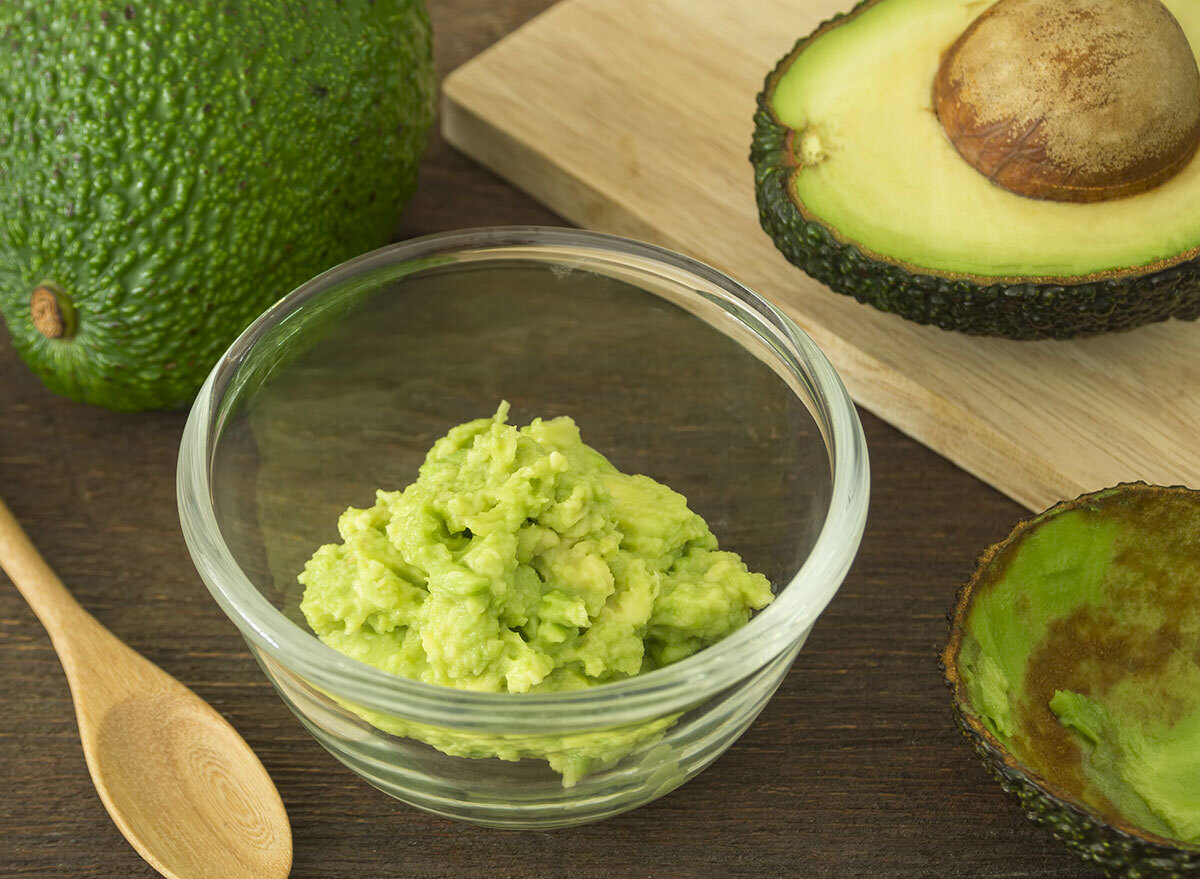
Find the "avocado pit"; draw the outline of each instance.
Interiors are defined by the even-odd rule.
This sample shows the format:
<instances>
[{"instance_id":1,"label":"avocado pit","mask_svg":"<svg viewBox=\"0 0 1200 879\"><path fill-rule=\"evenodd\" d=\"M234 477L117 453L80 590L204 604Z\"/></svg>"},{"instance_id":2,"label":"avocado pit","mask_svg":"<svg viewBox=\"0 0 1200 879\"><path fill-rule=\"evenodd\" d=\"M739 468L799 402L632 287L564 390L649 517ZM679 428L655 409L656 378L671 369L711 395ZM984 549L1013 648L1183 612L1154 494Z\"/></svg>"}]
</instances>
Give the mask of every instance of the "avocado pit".
<instances>
[{"instance_id":1,"label":"avocado pit","mask_svg":"<svg viewBox=\"0 0 1200 879\"><path fill-rule=\"evenodd\" d=\"M1001 0L978 17L945 52L934 82L934 106L946 134L964 160L998 186L1023 196L1071 202L1093 202L1129 196L1151 189L1173 176L1190 161L1200 141L1200 74L1194 53L1177 21L1159 0Z\"/></svg>"}]
</instances>

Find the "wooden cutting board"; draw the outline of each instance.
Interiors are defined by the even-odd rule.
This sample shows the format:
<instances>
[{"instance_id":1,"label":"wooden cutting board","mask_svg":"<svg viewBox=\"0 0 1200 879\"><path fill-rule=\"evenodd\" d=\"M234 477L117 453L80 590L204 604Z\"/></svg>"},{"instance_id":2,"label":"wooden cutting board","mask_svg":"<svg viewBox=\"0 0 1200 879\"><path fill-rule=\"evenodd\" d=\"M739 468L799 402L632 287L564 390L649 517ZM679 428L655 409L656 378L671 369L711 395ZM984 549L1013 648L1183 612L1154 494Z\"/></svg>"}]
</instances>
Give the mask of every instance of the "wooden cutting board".
<instances>
[{"instance_id":1,"label":"wooden cutting board","mask_svg":"<svg viewBox=\"0 0 1200 879\"><path fill-rule=\"evenodd\" d=\"M748 155L755 99L766 74L800 37L849 4L844 0L564 0L452 74L444 83L443 133L451 143L581 226L645 239L711 263L775 303L799 323L825 351L860 404L1033 510L1102 486L1135 479L1200 486L1200 325L1173 321L1124 333L1067 342L1019 342L971 337L913 324L831 292L786 262L759 227Z\"/></svg>"}]
</instances>

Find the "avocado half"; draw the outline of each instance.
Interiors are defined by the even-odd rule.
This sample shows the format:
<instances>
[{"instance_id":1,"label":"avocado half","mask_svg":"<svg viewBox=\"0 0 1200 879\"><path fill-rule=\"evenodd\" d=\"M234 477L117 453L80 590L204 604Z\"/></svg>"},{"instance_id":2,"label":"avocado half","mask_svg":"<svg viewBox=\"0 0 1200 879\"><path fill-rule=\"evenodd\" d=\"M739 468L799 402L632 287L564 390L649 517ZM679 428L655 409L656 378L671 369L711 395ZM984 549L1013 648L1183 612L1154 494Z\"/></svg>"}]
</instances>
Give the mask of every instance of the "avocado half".
<instances>
[{"instance_id":1,"label":"avocado half","mask_svg":"<svg viewBox=\"0 0 1200 879\"><path fill-rule=\"evenodd\" d=\"M996 781L1019 801L1028 817L1046 826L1080 856L1118 877L1200 877L1200 491L1132 482L1061 503L1017 526L1006 539L986 550L950 615L950 635L941 659L959 727Z\"/></svg>"},{"instance_id":2,"label":"avocado half","mask_svg":"<svg viewBox=\"0 0 1200 879\"><path fill-rule=\"evenodd\" d=\"M803 37L768 76L758 101L751 155L761 224L787 259L833 290L917 322L968 333L1022 339L1066 338L1131 328L1171 317L1190 320L1200 317L1200 162L1193 153L1168 179L1141 193L1086 204L1023 196L996 185L961 156L938 118L933 87L945 54L991 3L974 0L867 0ZM1194 52L1200 45L1200 5L1191 0L1163 0Z\"/></svg>"}]
</instances>

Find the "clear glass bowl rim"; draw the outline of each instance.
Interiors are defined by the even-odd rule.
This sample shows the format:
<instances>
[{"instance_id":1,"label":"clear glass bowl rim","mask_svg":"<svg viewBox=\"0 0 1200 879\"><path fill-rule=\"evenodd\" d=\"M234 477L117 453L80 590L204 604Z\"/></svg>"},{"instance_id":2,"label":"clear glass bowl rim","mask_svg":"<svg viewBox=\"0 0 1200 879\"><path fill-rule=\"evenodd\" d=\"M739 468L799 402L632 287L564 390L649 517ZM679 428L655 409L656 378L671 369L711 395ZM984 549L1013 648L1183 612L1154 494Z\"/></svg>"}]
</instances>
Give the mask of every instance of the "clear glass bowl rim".
<instances>
[{"instance_id":1,"label":"clear glass bowl rim","mask_svg":"<svg viewBox=\"0 0 1200 879\"><path fill-rule=\"evenodd\" d=\"M194 402L181 441L177 473L179 518L192 560L214 599L251 643L310 684L374 710L425 723L503 733L514 728L553 730L600 728L661 715L699 703L762 667L806 632L833 597L853 562L865 525L869 494L869 466L865 439L854 405L833 366L807 334L773 305L714 268L659 246L613 235L570 228L515 226L469 229L433 234L392 244L342 263L301 285L266 311L237 338L213 369ZM211 464L219 435L220 395L265 332L323 292L361 274L416 259L479 252L497 260L537 258L545 247L609 260L626 270L660 264L719 293L724 311L764 341L776 361L811 390L814 416L823 430L831 462L832 492L826 518L810 555L773 603L728 637L682 661L640 676L576 691L522 694L476 692L423 683L379 670L337 652L288 619L265 598L241 570L220 535L211 489ZM703 296L694 288L683 295Z\"/></svg>"}]
</instances>

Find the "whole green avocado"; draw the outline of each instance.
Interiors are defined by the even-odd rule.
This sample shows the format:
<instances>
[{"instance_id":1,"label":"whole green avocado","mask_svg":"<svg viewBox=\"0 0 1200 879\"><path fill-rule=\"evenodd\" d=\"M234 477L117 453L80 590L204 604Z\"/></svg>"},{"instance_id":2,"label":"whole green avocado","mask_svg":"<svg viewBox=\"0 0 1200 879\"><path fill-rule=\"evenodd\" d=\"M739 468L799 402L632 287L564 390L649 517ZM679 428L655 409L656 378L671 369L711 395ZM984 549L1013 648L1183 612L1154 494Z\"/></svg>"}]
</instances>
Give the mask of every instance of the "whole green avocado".
<instances>
[{"instance_id":1,"label":"whole green avocado","mask_svg":"<svg viewBox=\"0 0 1200 879\"><path fill-rule=\"evenodd\" d=\"M135 0L128 2L17 0L0 6L0 308L18 353L52 390L77 400L124 411L185 406L225 348L252 319L292 288L330 266L387 242L416 181L417 167L433 119L435 87L429 18L421 0Z\"/></svg>"}]
</instances>

